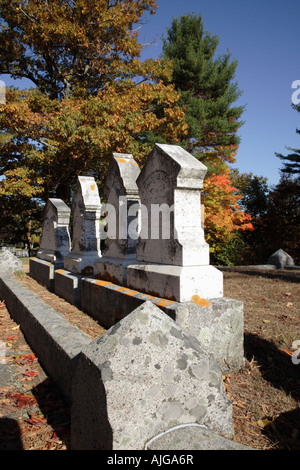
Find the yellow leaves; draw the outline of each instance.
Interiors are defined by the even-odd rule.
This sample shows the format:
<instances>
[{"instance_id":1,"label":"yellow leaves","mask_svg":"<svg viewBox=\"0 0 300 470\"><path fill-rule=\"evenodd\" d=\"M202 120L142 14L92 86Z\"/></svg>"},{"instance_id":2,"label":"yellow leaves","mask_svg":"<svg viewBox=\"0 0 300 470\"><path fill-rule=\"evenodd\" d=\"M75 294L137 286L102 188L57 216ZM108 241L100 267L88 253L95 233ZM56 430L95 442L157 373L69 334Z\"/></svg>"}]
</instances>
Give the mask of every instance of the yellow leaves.
<instances>
[{"instance_id":1,"label":"yellow leaves","mask_svg":"<svg viewBox=\"0 0 300 470\"><path fill-rule=\"evenodd\" d=\"M273 422L267 419L260 419L257 421L257 425L261 428L263 429L271 425L272 423Z\"/></svg>"}]
</instances>

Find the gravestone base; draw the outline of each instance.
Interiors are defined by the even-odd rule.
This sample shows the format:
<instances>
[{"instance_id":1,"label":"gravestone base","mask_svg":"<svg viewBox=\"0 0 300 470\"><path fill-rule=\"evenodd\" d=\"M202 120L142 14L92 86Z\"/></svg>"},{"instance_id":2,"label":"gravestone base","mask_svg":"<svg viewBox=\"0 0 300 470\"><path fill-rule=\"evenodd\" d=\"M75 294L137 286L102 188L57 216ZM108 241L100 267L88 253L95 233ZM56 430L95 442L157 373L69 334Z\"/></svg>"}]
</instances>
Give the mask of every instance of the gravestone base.
<instances>
[{"instance_id":1,"label":"gravestone base","mask_svg":"<svg viewBox=\"0 0 300 470\"><path fill-rule=\"evenodd\" d=\"M188 302L192 300L194 296L198 296L206 298L219 298L223 296L223 274L214 267L210 265L202 266L181 266L140 263L139 264L131 265L127 268L127 286L140 291L149 293L152 295L180 302Z\"/></svg>"},{"instance_id":2,"label":"gravestone base","mask_svg":"<svg viewBox=\"0 0 300 470\"><path fill-rule=\"evenodd\" d=\"M55 271L54 278L54 290L55 294L64 299L73 305L78 306L76 307L81 307L81 284L82 276L72 273L63 269L59 269Z\"/></svg>"},{"instance_id":3,"label":"gravestone base","mask_svg":"<svg viewBox=\"0 0 300 470\"><path fill-rule=\"evenodd\" d=\"M100 256L98 252L90 252L92 253L82 255L76 254L71 254L67 255L64 259L64 269L71 272L79 275L90 276L94 276L94 263L100 259Z\"/></svg>"},{"instance_id":4,"label":"gravestone base","mask_svg":"<svg viewBox=\"0 0 300 470\"><path fill-rule=\"evenodd\" d=\"M131 264L136 263L136 258L134 257L124 259L120 258L116 258L103 256L101 259L94 264L94 277L98 279L109 281L122 286L126 286L127 282L127 267Z\"/></svg>"},{"instance_id":5,"label":"gravestone base","mask_svg":"<svg viewBox=\"0 0 300 470\"><path fill-rule=\"evenodd\" d=\"M62 268L64 267L64 257L52 250L46 250L42 249L44 250L39 250L37 254L37 258L45 261L55 265L55 269Z\"/></svg>"},{"instance_id":6,"label":"gravestone base","mask_svg":"<svg viewBox=\"0 0 300 470\"><path fill-rule=\"evenodd\" d=\"M29 261L29 274L38 282L42 285L46 287L49 291L53 292L54 288L54 279L55 265L47 261L36 258L31 258Z\"/></svg>"},{"instance_id":7,"label":"gravestone base","mask_svg":"<svg viewBox=\"0 0 300 470\"><path fill-rule=\"evenodd\" d=\"M195 302L177 302L144 293L106 281L87 278L83 278L81 282L81 309L91 316L107 329L113 326L145 302L150 301L171 318L182 328L197 339L214 357L224 374L231 370L238 371L244 366L244 327L243 302L233 299L226 298L204 299L196 296Z\"/></svg>"}]
</instances>

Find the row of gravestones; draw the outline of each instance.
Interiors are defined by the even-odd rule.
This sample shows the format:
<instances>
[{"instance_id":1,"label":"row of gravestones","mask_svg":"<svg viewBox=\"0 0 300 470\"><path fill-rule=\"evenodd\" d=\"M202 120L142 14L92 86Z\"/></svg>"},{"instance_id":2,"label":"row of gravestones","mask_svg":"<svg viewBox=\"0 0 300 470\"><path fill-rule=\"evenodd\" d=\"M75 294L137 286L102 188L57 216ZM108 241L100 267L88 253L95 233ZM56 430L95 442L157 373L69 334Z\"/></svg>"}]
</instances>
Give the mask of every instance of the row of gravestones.
<instances>
[{"instance_id":1,"label":"row of gravestones","mask_svg":"<svg viewBox=\"0 0 300 470\"><path fill-rule=\"evenodd\" d=\"M104 194L106 205L102 205L94 178L79 176L72 204L73 220L72 246L70 246L69 224L71 210L59 199L49 199L46 206L40 248L37 257L55 264L55 266L80 275L91 276L164 298L184 302L189 301L196 296L207 298L219 298L223 296L223 278L221 272L209 264L209 247L204 238L202 219L201 192L206 171L206 167L179 146L156 144L141 172L131 154L114 154L108 170ZM101 213L107 208L107 222L108 232L102 231L102 237L105 236L105 249L101 252Z\"/></svg>"},{"instance_id":2,"label":"row of gravestones","mask_svg":"<svg viewBox=\"0 0 300 470\"><path fill-rule=\"evenodd\" d=\"M104 194L107 203L103 207L94 177L79 177L74 193L72 208L73 216L72 247L69 229L71 209L59 199L49 199L46 205L40 249L36 258L30 260L30 274L37 280L94 318L106 329L112 326L146 301L150 300L180 325L189 331L209 350L213 353L223 371L240 369L244 364L243 333L243 302L223 297L223 273L209 264L209 248L204 238L203 220L201 208L201 192L207 168L179 146L156 144L141 172L132 155L114 154L108 169ZM101 253L101 212L104 208L107 213L107 230L105 234L105 249ZM164 208L159 218L154 218L152 212ZM166 218L169 223L167 233L161 228Z\"/></svg>"},{"instance_id":3,"label":"row of gravestones","mask_svg":"<svg viewBox=\"0 0 300 470\"><path fill-rule=\"evenodd\" d=\"M56 273L70 273L81 278L83 293L96 309L107 308L111 311L127 302L129 306L128 314L112 326L101 336L86 346L79 355L72 387L72 448L77 449L142 449L149 440L158 437L148 448L159 449L205 449L204 443L215 449L215 438L203 433L215 432L229 437L233 437L232 406L225 392L220 365L235 369L243 367L243 307L241 302L223 298L223 280L221 272L209 265L209 246L205 243L201 207L201 192L207 168L180 147L156 144L141 172L132 155L114 154L108 170L104 195L106 203L103 208L95 180L90 177L79 177L72 204L73 226L71 245L69 228L71 211L60 199L49 199L46 205L41 242L37 260L55 267ZM105 248L101 253L101 213L107 209ZM171 305L172 315L167 314L146 298L160 299L159 305ZM167 236L161 232L164 215L168 216ZM166 212L157 219L151 215L163 206ZM225 441L216 445L231 448Z\"/></svg>"}]
</instances>

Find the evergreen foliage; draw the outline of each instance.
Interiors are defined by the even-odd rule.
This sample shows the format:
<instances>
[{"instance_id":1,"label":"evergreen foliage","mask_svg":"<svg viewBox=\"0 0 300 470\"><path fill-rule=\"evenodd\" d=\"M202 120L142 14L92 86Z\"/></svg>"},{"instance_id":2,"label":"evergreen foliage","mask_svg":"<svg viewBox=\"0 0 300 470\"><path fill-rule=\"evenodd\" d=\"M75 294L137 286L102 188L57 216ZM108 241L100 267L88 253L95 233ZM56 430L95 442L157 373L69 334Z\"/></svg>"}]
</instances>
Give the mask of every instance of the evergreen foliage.
<instances>
[{"instance_id":1,"label":"evergreen foliage","mask_svg":"<svg viewBox=\"0 0 300 470\"><path fill-rule=\"evenodd\" d=\"M280 170L284 173L292 175L300 175L300 149L290 148L292 147L287 147L287 150L293 152L285 156L279 153L275 153L276 156L280 158L283 162L284 166L282 170ZM300 106L298 105L292 105L293 108L299 112L300 110ZM296 133L300 135L300 129L296 129Z\"/></svg>"}]
</instances>

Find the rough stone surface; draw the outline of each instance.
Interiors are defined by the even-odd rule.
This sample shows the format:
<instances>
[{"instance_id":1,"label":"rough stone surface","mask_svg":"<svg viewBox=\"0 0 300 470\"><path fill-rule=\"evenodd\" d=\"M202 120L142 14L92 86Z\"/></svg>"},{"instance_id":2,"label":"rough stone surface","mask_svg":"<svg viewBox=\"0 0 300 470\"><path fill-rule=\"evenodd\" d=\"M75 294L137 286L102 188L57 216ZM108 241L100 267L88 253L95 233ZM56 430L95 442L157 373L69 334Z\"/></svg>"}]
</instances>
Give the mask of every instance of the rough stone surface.
<instances>
[{"instance_id":1,"label":"rough stone surface","mask_svg":"<svg viewBox=\"0 0 300 470\"><path fill-rule=\"evenodd\" d=\"M77 327L70 324L63 315L59 313L42 300L39 296L35 294L12 276L8 275L0 277L0 293L1 299L4 299L8 310L12 318L19 324L24 335L33 352L37 355L42 366L47 373L59 386L67 399L71 400L71 387L76 365L76 359L81 350L91 342L92 338L83 332Z\"/></svg>"},{"instance_id":2,"label":"rough stone surface","mask_svg":"<svg viewBox=\"0 0 300 470\"><path fill-rule=\"evenodd\" d=\"M120 320L124 318L134 310L145 302L149 300L167 313L172 318L175 316L174 309L175 302L145 294L108 281L87 278L83 278L81 284L81 309L98 321L104 328L108 329L115 325ZM167 310L170 306L170 312Z\"/></svg>"},{"instance_id":3,"label":"rough stone surface","mask_svg":"<svg viewBox=\"0 0 300 470\"><path fill-rule=\"evenodd\" d=\"M196 451L199 450L254 450L254 449L225 438L213 432L202 425L187 425L185 426L175 427L153 438L146 444L145 449L154 451L161 450L175 451L190 450Z\"/></svg>"},{"instance_id":4,"label":"rough stone surface","mask_svg":"<svg viewBox=\"0 0 300 470\"><path fill-rule=\"evenodd\" d=\"M104 197L107 202L102 208L107 210L107 231L102 233L102 239L105 235L105 248L102 252L102 258L94 264L94 276L100 279L110 280L122 285L126 285L126 268L129 263L134 261L136 256L136 245L138 240L139 228L139 222L140 198L136 180L140 172L138 165L131 154L114 154L108 169L104 192Z\"/></svg>"},{"instance_id":5,"label":"rough stone surface","mask_svg":"<svg viewBox=\"0 0 300 470\"><path fill-rule=\"evenodd\" d=\"M245 365L244 350L244 325L243 302L236 300L227 298L203 300L195 298L194 303L177 303L174 308L175 312L175 321L180 326L196 337L199 342L208 350L213 354L219 366L223 373L240 370Z\"/></svg>"},{"instance_id":6,"label":"rough stone surface","mask_svg":"<svg viewBox=\"0 0 300 470\"><path fill-rule=\"evenodd\" d=\"M116 324L120 319L124 318L134 310L148 300L158 307L177 323L181 327L197 338L197 340L213 354L221 370L226 373L230 370L240 370L244 365L244 326L243 303L237 300L227 298L205 299L195 295L192 302L177 302L147 294L106 281L84 278L81 284L81 308L107 329Z\"/></svg>"},{"instance_id":7,"label":"rough stone surface","mask_svg":"<svg viewBox=\"0 0 300 470\"><path fill-rule=\"evenodd\" d=\"M88 449L113 449L118 450L143 449L147 441L161 432L179 424L196 423L205 425L210 429L227 437L233 436L232 416L232 405L225 392L221 372L212 355L205 350L196 339L185 332L171 319L150 302L146 302L85 348L80 355L73 383L72 427L71 448L75 450Z\"/></svg>"},{"instance_id":8,"label":"rough stone surface","mask_svg":"<svg viewBox=\"0 0 300 470\"><path fill-rule=\"evenodd\" d=\"M93 275L93 269L94 263L101 257L100 240L100 222L101 204L97 185L93 177L79 176L72 204L73 220L73 225L72 248L70 254L65 257L64 262L64 268L68 271L84 275Z\"/></svg>"},{"instance_id":9,"label":"rough stone surface","mask_svg":"<svg viewBox=\"0 0 300 470\"><path fill-rule=\"evenodd\" d=\"M60 199L49 198L44 209L44 214L41 240L40 244L40 248L37 254L38 258L55 264L56 267L61 267L64 263L64 257L70 252L70 237L69 228L71 209Z\"/></svg>"},{"instance_id":10,"label":"rough stone surface","mask_svg":"<svg viewBox=\"0 0 300 470\"><path fill-rule=\"evenodd\" d=\"M223 296L223 273L210 265L202 266L178 266L158 264L132 264L127 267L127 286L152 295L161 297L179 302L189 302L196 295L206 298L218 298Z\"/></svg>"},{"instance_id":11,"label":"rough stone surface","mask_svg":"<svg viewBox=\"0 0 300 470\"><path fill-rule=\"evenodd\" d=\"M294 266L294 262L291 256L287 254L284 250L280 249L277 251L272 255L270 257L268 261L268 264L273 265L278 269L283 269L287 267L292 267Z\"/></svg>"},{"instance_id":12,"label":"rough stone surface","mask_svg":"<svg viewBox=\"0 0 300 470\"><path fill-rule=\"evenodd\" d=\"M81 307L81 284L82 276L70 272L63 269L57 269L54 274L54 290L55 294L66 300L73 305L78 306L76 307Z\"/></svg>"},{"instance_id":13,"label":"rough stone surface","mask_svg":"<svg viewBox=\"0 0 300 470\"><path fill-rule=\"evenodd\" d=\"M35 258L30 258L29 263L29 272L32 277L38 282L44 286L52 292L53 292L54 288L54 281L55 265L51 262L40 259L33 257Z\"/></svg>"},{"instance_id":14,"label":"rough stone surface","mask_svg":"<svg viewBox=\"0 0 300 470\"><path fill-rule=\"evenodd\" d=\"M0 275L3 274L7 274L14 273L18 271L22 271L23 269L22 263L20 259L19 259L13 254L8 250L4 250L0 252Z\"/></svg>"}]
</instances>

